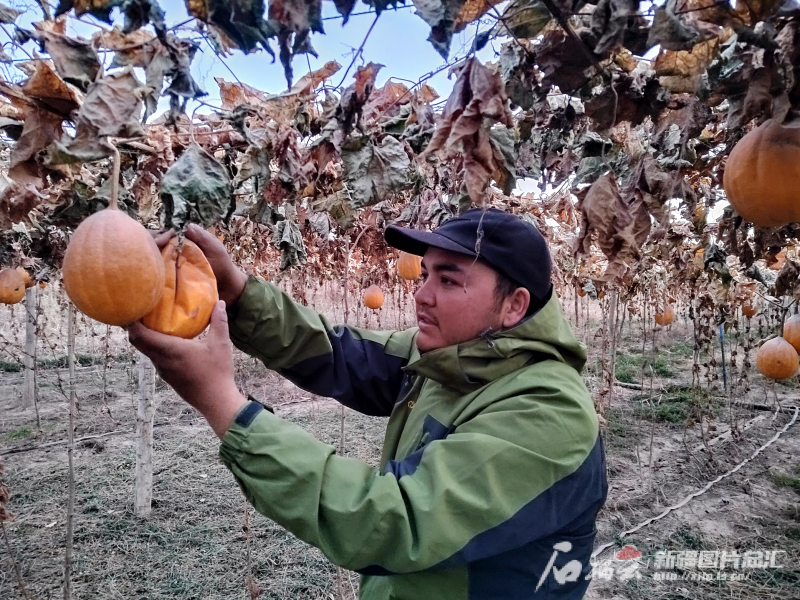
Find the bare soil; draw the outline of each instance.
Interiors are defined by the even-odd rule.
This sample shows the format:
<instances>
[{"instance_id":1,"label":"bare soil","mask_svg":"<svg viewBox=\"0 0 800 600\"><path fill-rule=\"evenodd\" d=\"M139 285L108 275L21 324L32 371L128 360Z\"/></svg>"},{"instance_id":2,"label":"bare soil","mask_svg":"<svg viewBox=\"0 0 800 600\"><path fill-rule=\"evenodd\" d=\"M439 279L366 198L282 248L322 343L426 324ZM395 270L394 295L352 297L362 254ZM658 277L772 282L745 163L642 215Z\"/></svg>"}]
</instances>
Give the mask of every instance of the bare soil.
<instances>
[{"instance_id":1,"label":"bare soil","mask_svg":"<svg viewBox=\"0 0 800 600\"><path fill-rule=\"evenodd\" d=\"M597 546L613 541L615 545L598 556L600 566L586 598L665 599L692 598L800 598L800 421L754 459L668 515L623 538L619 534L659 514L745 460L788 424L800 399L794 380L776 387L780 407L771 388L752 369L749 390L726 391L717 368L703 369L702 381L692 387L692 323L681 320L643 345L639 320L625 328L618 347L617 378L630 387L615 386L605 413L605 433L610 485L609 499L598 520ZM218 443L206 423L161 382L157 386L153 515L142 521L133 516L134 422L137 388L136 358L119 330L104 338L106 330L82 321L77 378L79 405L75 438L76 508L73 583L73 598L224 599L250 598L245 582L249 572L265 599L321 599L357 597L358 576L343 570L339 585L335 568L321 554L247 507L235 481L218 459ZM59 344L40 345L40 363L37 371L39 424L33 411L19 411L23 375L12 370L14 348L7 346L0 378L0 447L5 465L4 480L12 495L7 508L17 517L4 525L4 540L0 540L0 599L62 598L67 486L66 369L58 367L61 326L52 325L49 336ZM339 446L343 415L346 454L377 465L386 421L342 409L336 402L305 393L245 355L236 354L237 373L241 387L326 442ZM777 550L780 568L724 569L747 577L741 581L695 581L690 578L698 569L670 569L679 580L657 581L655 552L717 551L736 552ZM582 320L576 330L591 349L585 379L595 396L600 390L599 341L602 332L598 313L587 324ZM9 322L11 315L0 313L1 340L22 342L23 329ZM636 568L614 556L626 543L643 552ZM242 528L248 511L251 539ZM738 343L731 333L729 352Z\"/></svg>"}]
</instances>

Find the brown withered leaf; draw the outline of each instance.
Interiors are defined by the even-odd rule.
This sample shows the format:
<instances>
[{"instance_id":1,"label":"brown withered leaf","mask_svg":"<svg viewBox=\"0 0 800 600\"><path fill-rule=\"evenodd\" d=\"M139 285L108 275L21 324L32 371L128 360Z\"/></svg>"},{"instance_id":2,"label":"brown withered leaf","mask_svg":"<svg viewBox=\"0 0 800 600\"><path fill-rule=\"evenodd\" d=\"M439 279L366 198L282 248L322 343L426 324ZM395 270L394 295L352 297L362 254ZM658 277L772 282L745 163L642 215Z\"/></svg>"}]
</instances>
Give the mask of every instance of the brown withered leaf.
<instances>
[{"instance_id":1,"label":"brown withered leaf","mask_svg":"<svg viewBox=\"0 0 800 600\"><path fill-rule=\"evenodd\" d=\"M493 147L490 138L489 129L493 123L498 122L509 128L513 127L508 98L505 93L505 87L498 73L489 70L473 57L468 60L459 68L456 82L444 110L440 121L426 150L418 158L423 160L437 152L442 159L456 161L468 195L473 203L482 204L484 191L492 175L498 167L495 161Z\"/></svg>"},{"instance_id":2,"label":"brown withered leaf","mask_svg":"<svg viewBox=\"0 0 800 600\"><path fill-rule=\"evenodd\" d=\"M55 72L48 61L35 61L35 69L33 73L21 86L21 90L29 97L38 101L54 112L65 118L69 117L73 111L77 110L80 105L79 92L63 81Z\"/></svg>"},{"instance_id":3,"label":"brown withered leaf","mask_svg":"<svg viewBox=\"0 0 800 600\"><path fill-rule=\"evenodd\" d=\"M375 79L379 70L384 66L371 62L366 65L358 68L354 77L356 81L344 90L334 113L334 117L325 128L326 135L338 150L341 146L342 142L348 137L353 128L361 122L362 112L374 88Z\"/></svg>"},{"instance_id":4,"label":"brown withered leaf","mask_svg":"<svg viewBox=\"0 0 800 600\"><path fill-rule=\"evenodd\" d=\"M454 32L457 33L463 31L467 25L479 19L495 6L504 0L466 0L459 10L455 17Z\"/></svg>"},{"instance_id":5,"label":"brown withered leaf","mask_svg":"<svg viewBox=\"0 0 800 600\"><path fill-rule=\"evenodd\" d=\"M25 12L24 10L20 10L12 8L4 4L0 3L0 23L13 25L15 22L17 17Z\"/></svg>"},{"instance_id":6,"label":"brown withered leaf","mask_svg":"<svg viewBox=\"0 0 800 600\"><path fill-rule=\"evenodd\" d=\"M623 274L627 269L626 261L639 255L641 247L646 240L650 229L650 216L641 199L634 200L632 204L625 203L612 173L607 173L593 183L583 199L579 201L578 207L582 215L581 230L576 242L576 251L578 255L591 255L592 234L596 234L596 244L607 258L609 263L605 273L599 280L608 281Z\"/></svg>"},{"instance_id":7,"label":"brown withered leaf","mask_svg":"<svg viewBox=\"0 0 800 600\"><path fill-rule=\"evenodd\" d=\"M798 291L798 280L800 277L800 273L798 270L799 265L791 260L787 259L779 272L775 282L773 295L778 297L786 295L794 296Z\"/></svg>"},{"instance_id":8,"label":"brown withered leaf","mask_svg":"<svg viewBox=\"0 0 800 600\"><path fill-rule=\"evenodd\" d=\"M38 30L32 35L50 56L58 73L65 82L73 84L81 90L86 91L89 86L96 78L101 69L101 65L96 51L89 41L79 38L71 38L65 35L49 31Z\"/></svg>"},{"instance_id":9,"label":"brown withered leaf","mask_svg":"<svg viewBox=\"0 0 800 600\"><path fill-rule=\"evenodd\" d=\"M735 4L735 13L748 25L754 25L760 21L765 21L776 13L785 5L790 4L785 0L737 0Z\"/></svg>"},{"instance_id":10,"label":"brown withered leaf","mask_svg":"<svg viewBox=\"0 0 800 600\"><path fill-rule=\"evenodd\" d=\"M293 78L291 63L293 57L298 54L307 53L317 56L310 42L310 32L324 33L321 12L321 0L270 0L268 10L269 22L277 28L277 36L280 49L280 59L283 66L288 86L291 89Z\"/></svg>"},{"instance_id":11,"label":"brown withered leaf","mask_svg":"<svg viewBox=\"0 0 800 600\"><path fill-rule=\"evenodd\" d=\"M719 38L714 38L697 44L690 50L681 50L677 51L661 49L652 66L658 76L678 76L688 78L695 78L704 72L706 68L717 55L719 50Z\"/></svg>"},{"instance_id":12,"label":"brown withered leaf","mask_svg":"<svg viewBox=\"0 0 800 600\"><path fill-rule=\"evenodd\" d=\"M24 113L22 134L11 150L8 176L18 182L26 184L42 185L42 179L39 165L36 159L38 152L46 147L54 140L61 139L63 116L59 115L48 110L31 105Z\"/></svg>"},{"instance_id":13,"label":"brown withered leaf","mask_svg":"<svg viewBox=\"0 0 800 600\"><path fill-rule=\"evenodd\" d=\"M137 137L145 135L139 120L142 108L142 87L129 66L120 71L101 78L90 87L76 119L76 137L55 142L49 157L50 164L60 164L98 160L113 155L113 150L105 136L124 137Z\"/></svg>"},{"instance_id":14,"label":"brown withered leaf","mask_svg":"<svg viewBox=\"0 0 800 600\"><path fill-rule=\"evenodd\" d=\"M136 46L142 46L153 41L157 37L154 33L146 29L138 29L130 33L125 34L120 27L115 27L111 30L103 29L96 33L92 37L92 41L95 47L109 50L117 52L133 52L137 50Z\"/></svg>"},{"instance_id":15,"label":"brown withered leaf","mask_svg":"<svg viewBox=\"0 0 800 600\"><path fill-rule=\"evenodd\" d=\"M23 221L33 209L40 205L49 196L38 191L34 186L13 182L4 189L0 195L0 229L5 230L10 229L13 224Z\"/></svg>"},{"instance_id":16,"label":"brown withered leaf","mask_svg":"<svg viewBox=\"0 0 800 600\"><path fill-rule=\"evenodd\" d=\"M219 77L214 78L220 90L220 98L222 102L222 107L227 110L231 110L239 105L246 104L257 106L265 102L267 98L266 94L247 84L229 82Z\"/></svg>"}]
</instances>

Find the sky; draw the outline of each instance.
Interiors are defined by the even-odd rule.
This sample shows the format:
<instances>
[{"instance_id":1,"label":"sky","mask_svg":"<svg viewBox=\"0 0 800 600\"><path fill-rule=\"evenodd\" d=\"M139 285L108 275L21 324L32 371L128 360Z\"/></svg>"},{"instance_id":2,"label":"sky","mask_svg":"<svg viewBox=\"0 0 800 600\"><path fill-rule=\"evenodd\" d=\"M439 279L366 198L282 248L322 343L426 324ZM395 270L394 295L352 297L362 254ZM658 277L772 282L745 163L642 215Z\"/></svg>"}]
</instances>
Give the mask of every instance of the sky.
<instances>
[{"instance_id":1,"label":"sky","mask_svg":"<svg viewBox=\"0 0 800 600\"><path fill-rule=\"evenodd\" d=\"M416 15L411 0L407 0L407 6L399 5L398 10L387 10L382 13L365 44L363 54L350 71L345 85L349 84L357 67L370 61L384 65L377 78L376 84L381 87L390 77L417 82L422 76L443 66L445 62L428 41L430 27ZM236 49L226 58L218 58L207 44L203 43L192 64L192 74L208 94L204 100L213 105L219 100L219 90L214 78L220 77L228 81L239 80L267 93L276 94L286 90L286 84L280 61L273 62L269 54L262 50L246 55ZM325 34L312 34L312 44L319 54L319 59L309 55L298 55L293 62L295 81L311 69L317 69L333 59L343 66L331 79L334 85L339 84L356 50L362 43L375 18L374 14L356 14L368 11L370 7L362 3L356 5L347 24L342 27L342 20L332 1L326 0L322 3ZM183 0L160 0L159 4L165 12L168 26L183 22L189 18ZM462 56L471 45L477 29L473 24L453 38L450 57ZM97 31L97 26L110 27L85 14L81 19L95 26L70 19L69 31L87 38ZM32 0L6 0L8 4L20 8L31 7L17 22L24 26L43 17L41 11ZM447 69L427 81L444 99L448 96L454 82L447 77ZM495 53L491 44L477 54L482 61L493 60ZM116 24L122 25L123 19L116 10L111 14ZM492 24L488 18L480 29L488 29ZM191 36L190 31L181 31L180 35Z\"/></svg>"}]
</instances>

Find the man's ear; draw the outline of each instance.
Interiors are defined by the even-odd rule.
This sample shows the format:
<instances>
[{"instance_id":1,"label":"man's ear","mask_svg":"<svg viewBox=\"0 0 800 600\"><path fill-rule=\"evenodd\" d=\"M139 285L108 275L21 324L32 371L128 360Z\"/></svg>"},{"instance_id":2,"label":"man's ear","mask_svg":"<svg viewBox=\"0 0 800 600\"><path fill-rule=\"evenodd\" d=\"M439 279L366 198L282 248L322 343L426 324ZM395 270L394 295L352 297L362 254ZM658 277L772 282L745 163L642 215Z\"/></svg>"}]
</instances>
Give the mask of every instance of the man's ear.
<instances>
[{"instance_id":1,"label":"man's ear","mask_svg":"<svg viewBox=\"0 0 800 600\"><path fill-rule=\"evenodd\" d=\"M502 328L509 328L518 324L524 317L530 304L530 292L525 288L519 287L506 298L504 302L508 308L503 319Z\"/></svg>"}]
</instances>

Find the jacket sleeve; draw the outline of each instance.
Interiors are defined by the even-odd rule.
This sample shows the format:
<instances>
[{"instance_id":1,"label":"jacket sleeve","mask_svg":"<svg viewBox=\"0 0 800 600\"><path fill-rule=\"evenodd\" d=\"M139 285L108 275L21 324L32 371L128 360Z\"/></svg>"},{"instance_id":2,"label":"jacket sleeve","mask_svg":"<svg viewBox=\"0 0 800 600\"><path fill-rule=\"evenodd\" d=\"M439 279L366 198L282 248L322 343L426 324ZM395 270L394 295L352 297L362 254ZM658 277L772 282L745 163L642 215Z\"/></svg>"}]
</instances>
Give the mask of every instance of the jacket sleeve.
<instances>
[{"instance_id":1,"label":"jacket sleeve","mask_svg":"<svg viewBox=\"0 0 800 600\"><path fill-rule=\"evenodd\" d=\"M288 423L253 404L246 406L223 438L220 455L255 508L305 541L321 549L333 563L367 574L411 573L439 566L451 566L494 556L552 534L587 511L599 509L604 497L605 473L599 467L597 421L584 410L562 410L555 420L548 420L543 403L525 396L497 402L440 440L429 443L398 476L396 469L380 470L355 459L336 455L334 448L319 441L294 424ZM538 422L550 425L528 428L523 424Z\"/></svg>"},{"instance_id":2,"label":"jacket sleeve","mask_svg":"<svg viewBox=\"0 0 800 600\"><path fill-rule=\"evenodd\" d=\"M246 353L259 359L269 368L278 372L302 388L315 394L334 398L349 407L372 416L388 416L399 393L403 376L402 367L406 365L415 346L416 329L374 332L344 325L333 327L325 317L295 302L277 287L259 278L251 277L239 302L228 310L230 335L235 346Z\"/></svg>"}]
</instances>

